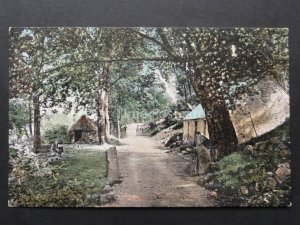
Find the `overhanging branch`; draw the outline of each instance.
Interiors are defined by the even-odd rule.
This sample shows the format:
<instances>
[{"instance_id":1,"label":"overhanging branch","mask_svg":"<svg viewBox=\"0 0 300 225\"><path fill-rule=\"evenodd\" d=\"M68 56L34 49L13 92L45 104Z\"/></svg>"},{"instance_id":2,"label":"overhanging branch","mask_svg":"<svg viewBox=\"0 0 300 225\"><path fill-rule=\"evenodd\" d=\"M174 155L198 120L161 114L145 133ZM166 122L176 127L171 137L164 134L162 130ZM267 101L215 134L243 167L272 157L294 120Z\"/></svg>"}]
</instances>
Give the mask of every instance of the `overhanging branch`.
<instances>
[{"instance_id":1,"label":"overhanging branch","mask_svg":"<svg viewBox=\"0 0 300 225\"><path fill-rule=\"evenodd\" d=\"M42 73L49 73L68 67L75 66L80 64L97 63L107 63L118 62L137 61L162 61L160 62L166 61L173 62L177 62L180 60L177 60L165 57L154 57L150 58L144 57L146 58L128 58L110 59L105 59L101 60L97 59L89 60L76 61L63 64L65 65L58 66L54 68L45 71Z\"/></svg>"}]
</instances>

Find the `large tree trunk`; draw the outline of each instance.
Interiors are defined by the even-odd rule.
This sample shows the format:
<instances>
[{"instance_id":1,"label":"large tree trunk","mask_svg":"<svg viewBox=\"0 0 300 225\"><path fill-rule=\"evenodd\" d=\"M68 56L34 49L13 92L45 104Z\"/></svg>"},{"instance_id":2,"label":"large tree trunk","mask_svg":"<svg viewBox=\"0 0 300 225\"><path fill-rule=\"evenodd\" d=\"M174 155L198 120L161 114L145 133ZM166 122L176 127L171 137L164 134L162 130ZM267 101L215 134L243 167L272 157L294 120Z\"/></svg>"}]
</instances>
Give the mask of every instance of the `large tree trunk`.
<instances>
[{"instance_id":1,"label":"large tree trunk","mask_svg":"<svg viewBox=\"0 0 300 225\"><path fill-rule=\"evenodd\" d=\"M206 112L206 118L208 123L209 139L213 142L213 146L215 146L218 151L218 158L221 158L235 151L238 141L234 127L230 116L229 111L222 97L218 97L214 96L208 98L210 89L206 89L205 87L200 86L198 82L195 82L194 87L195 92Z\"/></svg>"},{"instance_id":2,"label":"large tree trunk","mask_svg":"<svg viewBox=\"0 0 300 225\"><path fill-rule=\"evenodd\" d=\"M41 122L40 107L39 96L34 94L33 97L33 106L34 128L33 146L33 151L37 153L41 146L41 136L40 132Z\"/></svg>"},{"instance_id":3,"label":"large tree trunk","mask_svg":"<svg viewBox=\"0 0 300 225\"><path fill-rule=\"evenodd\" d=\"M216 147L219 153L219 158L229 154L235 151L238 141L235 130L230 117L229 112L224 101L220 102L212 101L208 101L204 102L203 105L209 115L207 117L208 126L210 139Z\"/></svg>"}]
</instances>

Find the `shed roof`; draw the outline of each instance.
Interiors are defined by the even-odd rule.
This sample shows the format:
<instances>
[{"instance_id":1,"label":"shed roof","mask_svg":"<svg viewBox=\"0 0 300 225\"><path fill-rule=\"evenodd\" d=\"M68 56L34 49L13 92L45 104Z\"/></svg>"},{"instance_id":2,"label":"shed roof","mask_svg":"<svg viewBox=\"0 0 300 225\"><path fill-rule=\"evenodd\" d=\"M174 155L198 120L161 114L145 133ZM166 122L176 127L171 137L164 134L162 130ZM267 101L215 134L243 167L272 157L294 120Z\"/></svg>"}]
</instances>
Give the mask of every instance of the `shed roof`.
<instances>
[{"instance_id":1,"label":"shed roof","mask_svg":"<svg viewBox=\"0 0 300 225\"><path fill-rule=\"evenodd\" d=\"M198 105L198 106L194 108L191 112L188 113L184 119L185 120L190 120L201 119L205 119L205 112L201 104Z\"/></svg>"}]
</instances>

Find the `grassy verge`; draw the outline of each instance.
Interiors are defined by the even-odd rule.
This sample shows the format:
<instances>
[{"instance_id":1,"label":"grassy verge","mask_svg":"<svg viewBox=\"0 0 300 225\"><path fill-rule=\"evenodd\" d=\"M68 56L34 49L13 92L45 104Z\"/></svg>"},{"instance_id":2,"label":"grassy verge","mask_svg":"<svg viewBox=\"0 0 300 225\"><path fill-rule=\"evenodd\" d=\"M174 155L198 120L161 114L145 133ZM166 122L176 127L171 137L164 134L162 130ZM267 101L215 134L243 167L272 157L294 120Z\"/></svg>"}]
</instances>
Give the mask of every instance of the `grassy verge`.
<instances>
[{"instance_id":1,"label":"grassy verge","mask_svg":"<svg viewBox=\"0 0 300 225\"><path fill-rule=\"evenodd\" d=\"M97 202L88 201L88 196L95 195L99 195L104 192L104 187L106 183L106 164L105 153L96 150L67 148L66 151L67 153L64 157L64 159L51 164L52 176L37 177L29 175L20 185L16 184L10 188L10 195L15 201L15 205L19 207L87 207L97 206Z\"/></svg>"},{"instance_id":2,"label":"grassy verge","mask_svg":"<svg viewBox=\"0 0 300 225\"><path fill-rule=\"evenodd\" d=\"M288 144L289 140L289 122L287 122L270 132L260 137L253 139L247 143L254 146L259 142L267 142L272 147L271 149L267 148L258 150L256 154L251 154L244 151L246 144L241 145L239 147L239 151L225 157L220 160L216 165L216 170L214 174L205 185L207 188L218 191L220 206L245 206L256 207L260 206L265 207L289 206L291 199L291 179L288 169L277 170L284 165L289 167L291 159L291 152ZM283 181L277 180L276 173L285 179ZM288 137L286 141L283 141L285 136Z\"/></svg>"}]
</instances>

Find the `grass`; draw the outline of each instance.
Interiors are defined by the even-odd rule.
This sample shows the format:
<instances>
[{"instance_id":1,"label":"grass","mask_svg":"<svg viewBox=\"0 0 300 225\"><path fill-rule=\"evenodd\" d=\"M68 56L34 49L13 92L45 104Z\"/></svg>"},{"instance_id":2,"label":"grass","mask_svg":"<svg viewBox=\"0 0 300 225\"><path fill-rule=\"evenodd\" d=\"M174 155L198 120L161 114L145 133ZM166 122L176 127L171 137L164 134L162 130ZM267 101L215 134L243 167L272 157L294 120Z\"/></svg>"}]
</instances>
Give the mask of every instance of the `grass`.
<instances>
[{"instance_id":1,"label":"grass","mask_svg":"<svg viewBox=\"0 0 300 225\"><path fill-rule=\"evenodd\" d=\"M250 156L244 155L238 152L225 157L218 162L221 172L219 178L222 182L224 186L233 190L237 190L240 186L245 185L249 185L261 180L263 180L266 176L266 172L264 169L265 165L264 160L253 158Z\"/></svg>"},{"instance_id":2,"label":"grass","mask_svg":"<svg viewBox=\"0 0 300 225\"><path fill-rule=\"evenodd\" d=\"M104 187L106 183L106 164L105 153L96 150L88 149L79 149L67 148L65 158L49 165L54 175L46 177L41 177L27 176L26 180L20 185L13 185L10 189L10 198L15 200L15 206L20 207L90 207L97 206L99 203L88 200L87 196L100 196L104 191Z\"/></svg>"},{"instance_id":3,"label":"grass","mask_svg":"<svg viewBox=\"0 0 300 225\"><path fill-rule=\"evenodd\" d=\"M66 150L70 156L63 163L66 165L61 166L60 163L51 165L53 169L56 171L55 178L59 180L68 182L69 181L74 181L79 183L82 185L87 187L86 194L102 193L105 185L106 169L106 164L105 153L93 150L85 149L78 149L68 148ZM54 168L58 166L57 170Z\"/></svg>"},{"instance_id":4,"label":"grass","mask_svg":"<svg viewBox=\"0 0 300 225\"><path fill-rule=\"evenodd\" d=\"M266 180L270 177L274 179L273 175L277 169L280 163L290 162L290 150L286 151L278 147L281 142L281 138L285 135L289 135L289 121L287 121L277 128L259 137L252 139L248 142L239 146L239 151L236 152L221 159L217 164L218 171L214 181L215 182L213 188L218 188L220 205L225 206L239 206L243 205L248 206L287 206L290 202L290 191L291 183L289 177L283 184L277 184L276 189L272 190L268 189ZM277 142L272 144L273 149L272 151L262 150L259 155L253 155L245 154L243 150L247 144L253 145L258 142L269 141L274 137L279 138ZM242 194L241 189L242 185L246 187L248 191L248 194ZM265 201L265 194L272 197L268 197L268 201Z\"/></svg>"}]
</instances>

